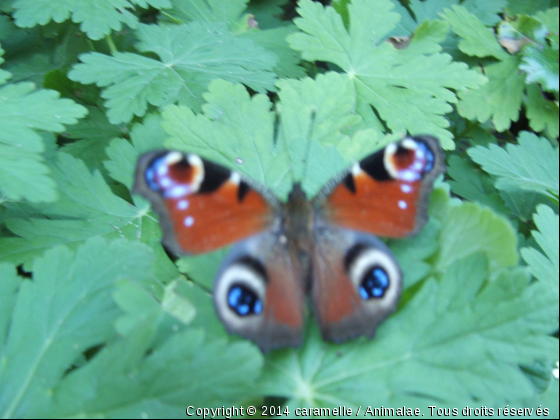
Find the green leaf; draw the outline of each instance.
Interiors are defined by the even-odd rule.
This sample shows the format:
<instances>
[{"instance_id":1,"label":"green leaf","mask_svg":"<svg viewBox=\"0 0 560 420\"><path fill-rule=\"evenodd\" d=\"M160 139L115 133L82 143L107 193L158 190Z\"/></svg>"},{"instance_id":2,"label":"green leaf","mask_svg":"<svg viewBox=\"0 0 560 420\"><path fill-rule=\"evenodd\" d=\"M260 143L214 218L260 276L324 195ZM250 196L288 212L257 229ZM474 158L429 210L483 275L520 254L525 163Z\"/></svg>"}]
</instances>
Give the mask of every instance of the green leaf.
<instances>
[{"instance_id":1,"label":"green leaf","mask_svg":"<svg viewBox=\"0 0 560 420\"><path fill-rule=\"evenodd\" d=\"M286 25L288 21L282 20L285 11L281 8L290 0L254 0L250 2L247 12L253 15L260 29L268 29Z\"/></svg>"},{"instance_id":2,"label":"green leaf","mask_svg":"<svg viewBox=\"0 0 560 420\"><path fill-rule=\"evenodd\" d=\"M168 10L164 13L183 22L193 21L198 22L222 22L226 23L231 27L239 19L246 8L249 0L230 0L226 1L218 0L170 0L171 4L171 10Z\"/></svg>"},{"instance_id":3,"label":"green leaf","mask_svg":"<svg viewBox=\"0 0 560 420\"><path fill-rule=\"evenodd\" d=\"M0 365L0 412L6 417L33 417L41 415L40 407L51 404L54 398L51 390L60 380L79 354L92 347L102 343L114 334L112 325L118 313L118 309L112 300L108 298L115 281L120 278L140 280L146 277L150 266L150 253L147 247L125 241L106 242L100 239L93 239L82 246L75 253L64 247L58 247L47 252L44 257L35 260L33 267L33 281L26 282L21 285L11 319L11 325L7 341L1 350L1 358L7 362Z\"/></svg>"},{"instance_id":4,"label":"green leaf","mask_svg":"<svg viewBox=\"0 0 560 420\"><path fill-rule=\"evenodd\" d=\"M503 217L493 212L490 208L482 207L478 203L466 202L452 199L440 189L436 189L432 201L430 214L442 224L439 239L440 249L433 261L433 270L437 273L445 273L454 262L480 252L485 252L492 270L498 270L502 267L511 267L518 264L517 241L516 233L509 221Z\"/></svg>"},{"instance_id":5,"label":"green leaf","mask_svg":"<svg viewBox=\"0 0 560 420\"><path fill-rule=\"evenodd\" d=\"M453 179L448 182L453 193L468 200L477 202L491 208L498 213L505 216L509 216L509 211L500 195L494 186L492 178L478 168L469 160L454 155L449 158L448 162L447 175Z\"/></svg>"},{"instance_id":6,"label":"green leaf","mask_svg":"<svg viewBox=\"0 0 560 420\"><path fill-rule=\"evenodd\" d=\"M19 288L23 280L17 276L15 266L4 263L0 265L0 349L2 349L5 344L5 342L10 323L11 315L16 302L16 296Z\"/></svg>"},{"instance_id":7,"label":"green leaf","mask_svg":"<svg viewBox=\"0 0 560 420\"><path fill-rule=\"evenodd\" d=\"M558 101L548 100L544 95L540 87L536 84L527 85L526 113L530 126L534 131L541 132L546 130L549 135L554 138L560 134L559 123L559 108Z\"/></svg>"},{"instance_id":8,"label":"green leaf","mask_svg":"<svg viewBox=\"0 0 560 420\"><path fill-rule=\"evenodd\" d=\"M459 94L461 100L458 106L459 113L466 118L483 122L491 120L497 131L504 131L510 127L512 121L518 120L523 97L523 93L525 86L523 77L518 72L518 67L520 62L518 57L510 57L503 61L485 66L485 74L489 79L489 83L478 91L471 91Z\"/></svg>"},{"instance_id":9,"label":"green leaf","mask_svg":"<svg viewBox=\"0 0 560 420\"><path fill-rule=\"evenodd\" d=\"M553 148L547 139L538 137L534 134L527 132L522 132L519 137L518 145L508 144L505 149L495 145L491 145L487 148L479 146L468 150L469 156L487 172L498 178L496 182L496 187L501 190L512 191L518 190L527 191L534 191L558 199L559 191L559 151L557 147Z\"/></svg>"},{"instance_id":10,"label":"green leaf","mask_svg":"<svg viewBox=\"0 0 560 420\"><path fill-rule=\"evenodd\" d=\"M414 0L410 0L410 8L414 15L416 22L421 23L427 20L437 19L439 17L438 14L446 7L450 7L459 3L459 0L432 0L428 1Z\"/></svg>"},{"instance_id":11,"label":"green leaf","mask_svg":"<svg viewBox=\"0 0 560 420\"><path fill-rule=\"evenodd\" d=\"M529 3L525 0L508 0L507 4L506 9L510 16L514 16L520 14L532 14L540 10L544 10L554 6L558 6L558 0L531 0Z\"/></svg>"},{"instance_id":12,"label":"green leaf","mask_svg":"<svg viewBox=\"0 0 560 420\"><path fill-rule=\"evenodd\" d=\"M329 178L342 171L349 165L351 159L357 159L364 156L352 156L351 145L357 138L351 139L343 133L360 122L361 118L354 114L355 106L355 98L352 92L352 86L347 79L336 73L331 72L317 76L316 80L307 78L300 81L284 80L278 83L280 102L277 106L281 114L281 125L279 131L279 142L287 149L292 181L301 181L303 189L310 196L314 196ZM361 143L367 149L359 148L360 153L371 152L379 139L376 131Z\"/></svg>"},{"instance_id":13,"label":"green leaf","mask_svg":"<svg viewBox=\"0 0 560 420\"><path fill-rule=\"evenodd\" d=\"M7 70L12 74L11 83L20 82L31 82L38 86L42 86L45 74L50 71L55 67L51 61L49 55L45 54L35 54L29 55L10 60Z\"/></svg>"},{"instance_id":14,"label":"green leaf","mask_svg":"<svg viewBox=\"0 0 560 420\"><path fill-rule=\"evenodd\" d=\"M173 418L185 415L185 409L189 406L215 408L240 404L240 400L251 392L254 381L258 378L262 365L262 356L255 347L245 342L228 345L225 341L208 338L201 330L190 330L176 334L150 353L146 354L154 333L152 323L140 324L127 340L121 340L107 347L87 365L70 373L57 388L57 404L51 412L54 417L106 417L117 418L140 417L156 417Z\"/></svg>"},{"instance_id":15,"label":"green leaf","mask_svg":"<svg viewBox=\"0 0 560 420\"><path fill-rule=\"evenodd\" d=\"M502 47L496 38L492 30L486 27L484 23L479 19L477 15L470 13L465 7L459 6L454 6L442 14L445 19L452 27L454 32L462 38L459 43L459 47L461 51L468 55L479 57L486 57L490 56L503 60L507 58L508 54Z\"/></svg>"},{"instance_id":16,"label":"green leaf","mask_svg":"<svg viewBox=\"0 0 560 420\"><path fill-rule=\"evenodd\" d=\"M551 208L545 205L540 205L534 217L535 224L538 230L532 232L532 236L536 241L545 255L535 248L525 248L521 250L521 254L528 265L533 275L551 289L551 293L558 299L559 289L559 216L553 212Z\"/></svg>"},{"instance_id":17,"label":"green leaf","mask_svg":"<svg viewBox=\"0 0 560 420\"><path fill-rule=\"evenodd\" d=\"M142 123L133 124L130 135L131 142L121 138L112 140L107 148L107 153L109 160L105 161L104 165L113 179L123 184L131 190L134 180L134 172L137 161L141 154L151 150L163 147L163 141L168 137L161 126L162 119L159 115L149 114L144 119Z\"/></svg>"},{"instance_id":18,"label":"green leaf","mask_svg":"<svg viewBox=\"0 0 560 420\"><path fill-rule=\"evenodd\" d=\"M65 129L64 124L74 124L87 112L85 108L67 99L60 99L58 93L50 90L35 90L33 85L29 83L18 83L0 87L0 191L10 199L24 199L34 202L53 202L57 196L55 185L43 160L42 154L46 148L40 134L37 130L43 130L57 133Z\"/></svg>"},{"instance_id":19,"label":"green leaf","mask_svg":"<svg viewBox=\"0 0 560 420\"><path fill-rule=\"evenodd\" d=\"M256 181L273 189L283 182L289 173L286 152L274 144L274 114L270 111L271 105L270 100L264 95L256 95L251 98L245 87L218 80L211 84L205 98L208 102L203 108L203 113L197 115L188 108L173 106L166 108L163 113L163 127L172 138L164 144L168 147L193 152L246 174Z\"/></svg>"},{"instance_id":20,"label":"green leaf","mask_svg":"<svg viewBox=\"0 0 560 420\"><path fill-rule=\"evenodd\" d=\"M470 12L475 15L485 24L489 26L493 26L501 21L500 15L503 11L504 7L508 4L508 0L494 0L490 2L486 0L465 0L460 4Z\"/></svg>"},{"instance_id":21,"label":"green leaf","mask_svg":"<svg viewBox=\"0 0 560 420\"><path fill-rule=\"evenodd\" d=\"M372 341L361 340L341 345L323 344L315 327L301 351L289 350L274 353L267 360L260 385L265 395L285 397L290 410L300 407L330 407L347 406L355 411L362 405L362 413L371 404L371 397L375 394L375 407L419 407L424 415L431 415L428 407L438 401L437 406L461 407L479 404L495 408L530 397L534 392L534 387L516 365L546 356L551 343L545 335L556 328L557 298L547 294L539 284L529 285L529 277L525 271L518 269L509 270L494 281L489 280L484 258L478 253L467 258L456 260L438 281L430 279L382 325Z\"/></svg>"},{"instance_id":22,"label":"green leaf","mask_svg":"<svg viewBox=\"0 0 560 420\"><path fill-rule=\"evenodd\" d=\"M5 83L12 75L8 72L0 69L0 85ZM5 61L2 57L4 54L4 50L3 50L0 45L0 65L2 65Z\"/></svg>"},{"instance_id":23,"label":"green leaf","mask_svg":"<svg viewBox=\"0 0 560 420\"><path fill-rule=\"evenodd\" d=\"M542 85L545 90L559 92L559 72L560 74L559 59L558 36L557 34L553 46L546 46L542 47L534 46L530 46L526 47L523 59L519 68L527 73L527 83L538 83Z\"/></svg>"},{"instance_id":24,"label":"green leaf","mask_svg":"<svg viewBox=\"0 0 560 420\"><path fill-rule=\"evenodd\" d=\"M116 238L125 237L131 240L153 243L159 241L157 222L147 215L148 209L147 203L140 210L112 193L100 172L90 173L83 162L59 151L57 160L53 168L53 177L57 183L61 197L56 202L39 206L28 206L21 209L15 207L5 224L17 237L0 238L0 260L18 263L27 263L53 246L64 244L74 248L90 238L95 237ZM24 217L22 211L29 211L30 215Z\"/></svg>"},{"instance_id":25,"label":"green leaf","mask_svg":"<svg viewBox=\"0 0 560 420\"><path fill-rule=\"evenodd\" d=\"M157 107L177 102L199 110L202 100L202 94L211 80L221 78L234 82L241 82L259 92L274 88L274 75L271 71L276 62L276 56L259 47L249 40L233 36L223 23L192 23L187 25L162 26L152 25L141 25L136 33L140 41L137 45L138 51L144 53L155 53L159 60L128 52L124 53L117 52L112 56L96 53L85 54L80 57L82 63L75 66L69 74L70 79L86 84L96 83L99 87L107 87L102 94L108 109L108 116L111 123L129 122L134 115L142 116L147 112L148 103Z\"/></svg>"},{"instance_id":26,"label":"green leaf","mask_svg":"<svg viewBox=\"0 0 560 420\"><path fill-rule=\"evenodd\" d=\"M121 31L123 23L132 28L136 28L138 24L138 19L131 11L135 4L141 7L169 8L171 5L169 0L17 0L14 4L15 11L14 17L18 26L27 28L37 25L44 25L51 21L59 23L71 18L73 22L80 23L80 27L90 39L99 40L112 31Z\"/></svg>"},{"instance_id":27,"label":"green leaf","mask_svg":"<svg viewBox=\"0 0 560 420\"><path fill-rule=\"evenodd\" d=\"M413 237L402 240L395 240L389 241L389 245L398 262L403 272L404 284L404 288L408 289L420 281L428 277L432 270L431 258L437 253L439 246L439 241L441 230L441 225L439 221L434 218L431 218L420 234Z\"/></svg>"},{"instance_id":28,"label":"green leaf","mask_svg":"<svg viewBox=\"0 0 560 420\"><path fill-rule=\"evenodd\" d=\"M436 44L443 40L446 25L440 22L424 24L419 30L423 34L418 41L414 36L407 49L397 50L389 42L383 42L400 21L400 15L391 11L393 4L387 0L368 2L361 0L354 0L349 7L350 27L347 31L340 15L331 7L324 8L321 4L307 0L301 0L298 11L302 17L294 21L304 33L291 35L288 39L293 48L301 51L304 59L330 62L340 67L350 80L355 91L358 111L366 122L378 120L371 107L391 131L417 133L430 133L439 137L444 147L451 150L454 146L451 134L446 129L449 124L444 115L452 110L450 103L455 103L457 99L453 90L460 92L480 87L486 81L483 76L467 69L465 63L453 63L450 56L438 52L442 49Z\"/></svg>"},{"instance_id":29,"label":"green leaf","mask_svg":"<svg viewBox=\"0 0 560 420\"><path fill-rule=\"evenodd\" d=\"M288 35L296 32L295 26L291 25L272 29L264 30L255 30L244 32L240 37L251 39L258 45L265 48L268 51L273 52L278 56L278 60L273 70L277 74L279 78L301 78L305 77L305 70L299 65L300 61L299 54L290 48L286 39Z\"/></svg>"}]
</instances>

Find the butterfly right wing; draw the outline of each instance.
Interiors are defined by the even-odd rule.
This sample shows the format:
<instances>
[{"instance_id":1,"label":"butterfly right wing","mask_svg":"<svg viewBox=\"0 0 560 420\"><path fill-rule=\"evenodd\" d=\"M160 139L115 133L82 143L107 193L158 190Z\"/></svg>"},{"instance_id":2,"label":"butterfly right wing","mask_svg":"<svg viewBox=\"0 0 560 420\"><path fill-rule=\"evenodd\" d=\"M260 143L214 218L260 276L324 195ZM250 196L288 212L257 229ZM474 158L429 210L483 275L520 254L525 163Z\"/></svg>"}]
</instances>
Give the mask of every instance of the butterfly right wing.
<instances>
[{"instance_id":1,"label":"butterfly right wing","mask_svg":"<svg viewBox=\"0 0 560 420\"><path fill-rule=\"evenodd\" d=\"M413 136L390 144L355 164L349 170L333 180L318 194L314 201L316 208L320 209L322 218L334 225L379 236L393 238L402 238L418 233L427 221L429 199L435 179L445 170L444 156L438 140L429 136Z\"/></svg>"},{"instance_id":2,"label":"butterfly right wing","mask_svg":"<svg viewBox=\"0 0 560 420\"><path fill-rule=\"evenodd\" d=\"M311 294L315 315L324 338L329 341L340 342L359 336L373 337L379 324L392 312L396 309L402 288L402 272L396 260L386 245L373 235L327 225L317 230L314 251L312 255L313 271L311 285Z\"/></svg>"}]
</instances>

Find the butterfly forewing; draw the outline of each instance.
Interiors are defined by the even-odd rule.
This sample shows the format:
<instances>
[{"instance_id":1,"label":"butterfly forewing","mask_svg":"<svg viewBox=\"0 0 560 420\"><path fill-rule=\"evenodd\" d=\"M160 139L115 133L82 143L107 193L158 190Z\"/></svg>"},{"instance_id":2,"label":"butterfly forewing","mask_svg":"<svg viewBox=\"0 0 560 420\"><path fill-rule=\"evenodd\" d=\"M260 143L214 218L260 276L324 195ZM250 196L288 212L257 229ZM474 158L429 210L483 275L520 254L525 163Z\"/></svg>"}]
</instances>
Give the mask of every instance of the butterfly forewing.
<instances>
[{"instance_id":1,"label":"butterfly forewing","mask_svg":"<svg viewBox=\"0 0 560 420\"><path fill-rule=\"evenodd\" d=\"M385 237L398 238L404 237L417 233L423 226L427 219L428 202L435 178L445 170L442 151L437 139L427 136L408 137L389 145L352 166L349 170L327 185L316 199L316 206L321 209L322 217L334 225Z\"/></svg>"},{"instance_id":2,"label":"butterfly forewing","mask_svg":"<svg viewBox=\"0 0 560 420\"><path fill-rule=\"evenodd\" d=\"M264 231L270 227L274 219L273 208L276 204L275 200L262 189L257 191L252 183L239 174L221 166L205 160L194 154L187 154L176 151L153 151L141 157L137 166L134 191L151 201L153 207L159 215L164 234L164 243L175 252L181 254L197 254L211 251Z\"/></svg>"}]
</instances>

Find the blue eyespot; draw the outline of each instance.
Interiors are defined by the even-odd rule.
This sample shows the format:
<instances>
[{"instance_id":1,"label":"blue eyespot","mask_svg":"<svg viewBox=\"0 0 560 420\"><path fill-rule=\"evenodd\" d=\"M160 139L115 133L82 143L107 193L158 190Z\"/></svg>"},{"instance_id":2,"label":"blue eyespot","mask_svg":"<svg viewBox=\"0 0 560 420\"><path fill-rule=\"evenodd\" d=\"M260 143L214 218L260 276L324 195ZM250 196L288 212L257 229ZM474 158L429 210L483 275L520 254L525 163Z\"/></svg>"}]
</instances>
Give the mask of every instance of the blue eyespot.
<instances>
[{"instance_id":1,"label":"blue eyespot","mask_svg":"<svg viewBox=\"0 0 560 420\"><path fill-rule=\"evenodd\" d=\"M261 313L263 308L262 302L252 290L242 285L235 285L230 288L227 299L229 307L240 316L257 315Z\"/></svg>"},{"instance_id":2,"label":"blue eyespot","mask_svg":"<svg viewBox=\"0 0 560 420\"><path fill-rule=\"evenodd\" d=\"M156 191L160 191L161 189L160 185L156 181L156 177L157 171L160 165L164 163L165 158L161 157L153 161L150 165L145 172L145 180L151 190Z\"/></svg>"},{"instance_id":3,"label":"blue eyespot","mask_svg":"<svg viewBox=\"0 0 560 420\"><path fill-rule=\"evenodd\" d=\"M426 160L426 164L424 169L424 173L430 172L433 169L435 157L432 151L423 143L419 143L419 147L421 147L425 154Z\"/></svg>"},{"instance_id":4,"label":"blue eyespot","mask_svg":"<svg viewBox=\"0 0 560 420\"><path fill-rule=\"evenodd\" d=\"M383 297L390 284L389 276L385 270L378 266L374 266L366 272L360 286L359 292L362 299L366 300Z\"/></svg>"}]
</instances>

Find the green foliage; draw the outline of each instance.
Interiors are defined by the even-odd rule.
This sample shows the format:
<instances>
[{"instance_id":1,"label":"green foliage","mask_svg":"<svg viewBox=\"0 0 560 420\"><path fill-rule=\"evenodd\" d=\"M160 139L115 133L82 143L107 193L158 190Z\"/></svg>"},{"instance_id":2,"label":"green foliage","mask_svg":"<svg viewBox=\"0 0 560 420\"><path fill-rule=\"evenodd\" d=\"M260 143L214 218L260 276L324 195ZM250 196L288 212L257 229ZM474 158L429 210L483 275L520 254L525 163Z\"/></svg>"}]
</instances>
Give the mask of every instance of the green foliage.
<instances>
[{"instance_id":1,"label":"green foliage","mask_svg":"<svg viewBox=\"0 0 560 420\"><path fill-rule=\"evenodd\" d=\"M475 162L482 166L485 171L496 177L496 188L507 191L518 190L539 192L548 196L557 201L559 194L559 147L552 147L549 141L527 132L522 132L516 145L511 144L503 148L496 145L491 145L487 148L479 146L469 150L469 154Z\"/></svg>"},{"instance_id":2,"label":"green foliage","mask_svg":"<svg viewBox=\"0 0 560 420\"><path fill-rule=\"evenodd\" d=\"M170 7L170 0L36 0L16 0L14 4L16 24L21 27L32 27L38 24L44 25L51 21L59 23L71 18L73 22L80 23L81 30L86 33L89 38L97 40L113 31L121 31L123 23L132 28L136 28L138 24L138 19L131 11L135 6L144 7L152 6L160 9Z\"/></svg>"},{"instance_id":3,"label":"green foliage","mask_svg":"<svg viewBox=\"0 0 560 420\"><path fill-rule=\"evenodd\" d=\"M16 200L23 198L33 202L54 201L57 197L56 187L49 174L48 168L45 164L42 154L45 150L45 139L38 130L47 131L57 133L65 129L64 124L75 124L77 120L85 115L87 109L66 99L61 99L58 92L47 90L36 91L32 83L7 84L0 87L0 189L7 198Z\"/></svg>"},{"instance_id":4,"label":"green foliage","mask_svg":"<svg viewBox=\"0 0 560 420\"><path fill-rule=\"evenodd\" d=\"M460 51L469 56L485 58L476 62L479 68L489 78L489 83L478 90L459 93L460 101L458 107L460 114L466 118L483 122L491 120L497 131L504 131L510 128L512 122L518 121L522 105L526 106L531 128L538 131L547 130L553 138L559 135L558 116L558 9L551 9L534 17L521 16L515 21L505 21L500 24L498 36L480 19L462 6L454 6L443 14L461 40L458 45ZM541 90L554 93L554 99L544 97ZM527 88L527 98L523 98Z\"/></svg>"},{"instance_id":5,"label":"green foliage","mask_svg":"<svg viewBox=\"0 0 560 420\"><path fill-rule=\"evenodd\" d=\"M353 1L348 7L350 24L349 29L345 28L342 18L333 8L326 8L309 0L299 2L299 13L302 17L295 20L296 25L303 31L288 38L292 47L300 51L304 59L327 61L339 66L351 82L356 95L358 112L369 125L382 129L382 122L392 131L408 131L412 133L432 133L438 136L446 149L453 149L452 134L446 130L449 124L443 115L452 111L450 104L458 101L453 90L460 91L479 87L485 82L485 78L468 70L464 64L452 62L451 56L440 53L441 47L437 44L445 39L448 26L439 21L432 22L428 21L419 27L407 48L398 50L389 43L383 42L400 21L400 16L391 10L393 5L387 0L371 2L360 0Z\"/></svg>"},{"instance_id":6,"label":"green foliage","mask_svg":"<svg viewBox=\"0 0 560 420\"><path fill-rule=\"evenodd\" d=\"M546 255L544 255L538 250L534 248L525 248L521 250L521 254L529 266L533 275L552 289L552 294L557 297L559 292L559 238L557 234L550 234L550 231L554 232L558 232L559 218L549 207L542 205L537 208L535 216L535 221L538 231L533 231L532 234L540 248Z\"/></svg>"},{"instance_id":7,"label":"green foliage","mask_svg":"<svg viewBox=\"0 0 560 420\"><path fill-rule=\"evenodd\" d=\"M310 0L14 0L0 4L0 265L0 417L65 417L182 417L187 406L208 407L263 405L298 407L361 407L416 407L430 417L429 407L547 407L554 418L558 415L558 381L551 375L558 362L559 254L558 1L478 0L335 0L330 7ZM159 222L144 199L131 194L136 160L143 152L164 147L189 151L246 174L285 200L294 182L300 182L309 197L351 163L407 133L439 136L446 151L447 173L437 184L430 202L430 220L418 236L387 242L404 271L404 292L396 312L380 327L376 337L335 344L323 342L313 318L309 315L303 347L261 354L252 343L228 335L216 316L210 292L215 274L228 249L177 260L162 248Z\"/></svg>"},{"instance_id":8,"label":"green foliage","mask_svg":"<svg viewBox=\"0 0 560 420\"><path fill-rule=\"evenodd\" d=\"M248 40L233 36L222 23L208 24L193 23L189 25L160 26L152 25L141 25L137 32L140 41L136 46L139 52L151 52L157 54L160 61L133 53L115 53L111 56L97 53L90 53L79 57L83 63L76 66L69 74L70 78L85 84L94 83L101 87L110 86L103 93L110 121L114 123L129 122L134 115L143 116L146 112L148 104L159 106L177 102L188 105L195 109L200 107L201 97L209 81L218 77L235 82L242 82L257 91L273 88L274 74L270 72L276 61L276 57L259 48ZM252 56L247 56L246 51L251 51Z\"/></svg>"}]
</instances>

